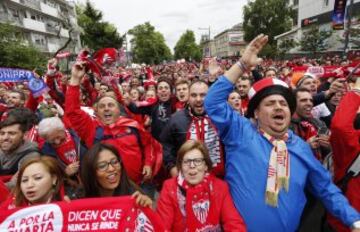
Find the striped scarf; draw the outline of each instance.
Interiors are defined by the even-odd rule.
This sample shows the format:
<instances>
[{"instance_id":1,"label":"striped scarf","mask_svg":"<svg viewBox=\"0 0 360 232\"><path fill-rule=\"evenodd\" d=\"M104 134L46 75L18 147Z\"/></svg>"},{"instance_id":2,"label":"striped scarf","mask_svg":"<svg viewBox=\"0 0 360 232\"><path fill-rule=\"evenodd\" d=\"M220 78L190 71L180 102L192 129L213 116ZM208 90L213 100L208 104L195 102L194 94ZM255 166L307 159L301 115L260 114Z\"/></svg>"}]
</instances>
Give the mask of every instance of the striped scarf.
<instances>
[{"instance_id":1,"label":"striped scarf","mask_svg":"<svg viewBox=\"0 0 360 232\"><path fill-rule=\"evenodd\" d=\"M282 139L276 139L259 128L260 133L273 145L270 155L268 171L266 189L266 203L271 206L276 207L278 206L278 199L279 191L283 188L288 192L289 187L290 171L290 157L287 149L286 142L288 138L287 132Z\"/></svg>"}]
</instances>

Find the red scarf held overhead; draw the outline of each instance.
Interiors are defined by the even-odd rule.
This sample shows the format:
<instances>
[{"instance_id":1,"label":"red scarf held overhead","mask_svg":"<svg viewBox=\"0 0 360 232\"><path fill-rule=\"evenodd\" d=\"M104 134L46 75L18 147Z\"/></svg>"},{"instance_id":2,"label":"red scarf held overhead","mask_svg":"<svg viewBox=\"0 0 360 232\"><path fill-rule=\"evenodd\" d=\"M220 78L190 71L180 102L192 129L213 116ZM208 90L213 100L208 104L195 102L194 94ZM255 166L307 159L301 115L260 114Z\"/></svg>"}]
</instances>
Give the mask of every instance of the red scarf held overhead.
<instances>
[{"instance_id":1,"label":"red scarf held overhead","mask_svg":"<svg viewBox=\"0 0 360 232\"><path fill-rule=\"evenodd\" d=\"M208 173L201 182L195 186L190 186L184 179L182 174L180 173L177 179L178 185L178 201L179 207L182 213L184 218L186 218L186 225L187 231L191 232L200 231L221 231L219 223L219 219L216 217L214 207L214 202L211 202L211 196L213 189L213 181L214 177Z\"/></svg>"}]
</instances>

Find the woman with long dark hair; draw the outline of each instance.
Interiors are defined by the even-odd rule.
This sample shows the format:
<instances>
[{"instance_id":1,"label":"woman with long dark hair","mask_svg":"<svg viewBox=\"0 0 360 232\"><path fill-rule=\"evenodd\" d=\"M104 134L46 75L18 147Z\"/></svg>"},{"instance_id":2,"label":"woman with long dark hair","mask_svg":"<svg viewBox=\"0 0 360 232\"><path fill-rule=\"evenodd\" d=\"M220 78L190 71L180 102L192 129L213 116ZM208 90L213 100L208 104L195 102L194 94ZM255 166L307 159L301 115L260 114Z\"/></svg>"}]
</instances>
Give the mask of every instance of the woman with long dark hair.
<instances>
[{"instance_id":1,"label":"woman with long dark hair","mask_svg":"<svg viewBox=\"0 0 360 232\"><path fill-rule=\"evenodd\" d=\"M131 195L136 198L136 203L142 206L152 206L152 200L147 196L141 193L140 188L128 178L125 169L118 153L117 149L110 145L101 143L97 143L89 150L82 160L80 174L84 190L85 197L96 197L119 196Z\"/></svg>"}]
</instances>

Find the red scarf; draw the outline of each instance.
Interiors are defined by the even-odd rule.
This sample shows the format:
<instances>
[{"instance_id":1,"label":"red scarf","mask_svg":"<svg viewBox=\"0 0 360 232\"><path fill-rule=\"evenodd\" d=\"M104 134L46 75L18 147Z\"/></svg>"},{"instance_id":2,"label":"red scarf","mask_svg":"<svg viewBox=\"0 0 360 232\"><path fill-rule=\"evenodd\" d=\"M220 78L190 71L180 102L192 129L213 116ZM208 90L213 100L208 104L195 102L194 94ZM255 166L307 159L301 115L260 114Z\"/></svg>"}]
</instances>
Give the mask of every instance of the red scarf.
<instances>
[{"instance_id":1,"label":"red scarf","mask_svg":"<svg viewBox=\"0 0 360 232\"><path fill-rule=\"evenodd\" d=\"M179 207L186 222L186 227L188 232L199 231L197 232L206 231L221 231L221 228L219 224L219 218L217 218L215 214L214 205L211 201L211 196L213 189L213 176L208 174L204 177L203 181L195 186L190 186L184 179L182 174L180 173L177 178L177 182L179 187L177 192L178 200Z\"/></svg>"},{"instance_id":2,"label":"red scarf","mask_svg":"<svg viewBox=\"0 0 360 232\"><path fill-rule=\"evenodd\" d=\"M249 99L248 97L244 97L246 98L242 98L241 101L241 111L242 115L246 115L247 109L248 109Z\"/></svg>"},{"instance_id":3,"label":"red scarf","mask_svg":"<svg viewBox=\"0 0 360 232\"><path fill-rule=\"evenodd\" d=\"M72 138L70 133L66 130L66 141L57 147L55 149L57 154L61 161L68 165L79 160L79 151L76 150L76 147L74 142Z\"/></svg>"},{"instance_id":4,"label":"red scarf","mask_svg":"<svg viewBox=\"0 0 360 232\"><path fill-rule=\"evenodd\" d=\"M189 108L189 113L192 119L187 132L186 139L200 140L205 144L209 151L209 155L211 159L213 165L213 169L211 173L219 177L224 177L224 159L223 150L218 133L215 127L212 123L208 116L193 116Z\"/></svg>"},{"instance_id":5,"label":"red scarf","mask_svg":"<svg viewBox=\"0 0 360 232\"><path fill-rule=\"evenodd\" d=\"M308 121L304 120L301 120L298 128L297 133L303 140L308 141L308 139L309 139L314 136L317 136L317 129L313 124ZM315 156L319 161L322 161L322 157L319 149L312 149Z\"/></svg>"}]
</instances>

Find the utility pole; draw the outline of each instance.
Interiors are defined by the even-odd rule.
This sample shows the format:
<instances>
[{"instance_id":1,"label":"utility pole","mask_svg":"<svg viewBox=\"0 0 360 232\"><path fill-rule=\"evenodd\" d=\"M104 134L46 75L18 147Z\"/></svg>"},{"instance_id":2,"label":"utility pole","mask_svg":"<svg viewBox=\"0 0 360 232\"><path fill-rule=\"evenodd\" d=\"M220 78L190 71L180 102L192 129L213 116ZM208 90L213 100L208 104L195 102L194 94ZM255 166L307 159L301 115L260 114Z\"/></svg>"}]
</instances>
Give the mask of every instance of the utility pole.
<instances>
[{"instance_id":1,"label":"utility pole","mask_svg":"<svg viewBox=\"0 0 360 232\"><path fill-rule=\"evenodd\" d=\"M352 11L354 0L350 0L350 4L348 8L347 9L347 19L348 19L345 31L345 35L344 48L343 55L346 56L348 51L349 37L350 36L351 24Z\"/></svg>"}]
</instances>

